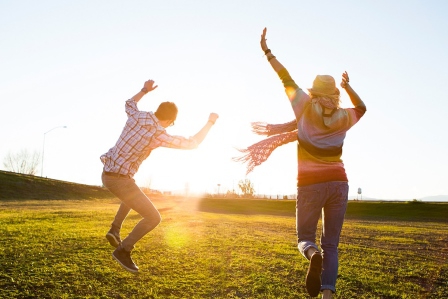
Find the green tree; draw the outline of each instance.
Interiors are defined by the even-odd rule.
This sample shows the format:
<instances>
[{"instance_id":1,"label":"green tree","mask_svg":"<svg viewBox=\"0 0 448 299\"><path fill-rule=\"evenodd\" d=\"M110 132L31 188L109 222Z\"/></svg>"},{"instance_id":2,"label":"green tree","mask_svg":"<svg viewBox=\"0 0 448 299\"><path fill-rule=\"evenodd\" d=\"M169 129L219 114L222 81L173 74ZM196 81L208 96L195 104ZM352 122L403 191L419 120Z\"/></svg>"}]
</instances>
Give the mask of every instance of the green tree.
<instances>
[{"instance_id":1,"label":"green tree","mask_svg":"<svg viewBox=\"0 0 448 299\"><path fill-rule=\"evenodd\" d=\"M246 180L241 180L238 182L238 186L243 194L242 195L243 197L248 198L252 198L254 195L255 191L253 183L248 179L244 179Z\"/></svg>"}]
</instances>

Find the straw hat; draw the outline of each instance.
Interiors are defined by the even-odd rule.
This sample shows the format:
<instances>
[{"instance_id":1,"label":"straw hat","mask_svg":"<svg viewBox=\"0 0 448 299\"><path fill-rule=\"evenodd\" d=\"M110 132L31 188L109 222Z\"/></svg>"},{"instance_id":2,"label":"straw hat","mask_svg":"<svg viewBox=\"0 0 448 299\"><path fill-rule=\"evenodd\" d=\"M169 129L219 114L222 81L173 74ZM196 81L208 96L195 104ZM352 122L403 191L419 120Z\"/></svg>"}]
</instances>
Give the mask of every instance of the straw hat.
<instances>
[{"instance_id":1,"label":"straw hat","mask_svg":"<svg viewBox=\"0 0 448 299\"><path fill-rule=\"evenodd\" d=\"M340 94L339 90L336 86L335 81L333 77L329 75L317 75L313 83L313 87L310 89L308 89L311 94L315 96L336 96Z\"/></svg>"}]
</instances>

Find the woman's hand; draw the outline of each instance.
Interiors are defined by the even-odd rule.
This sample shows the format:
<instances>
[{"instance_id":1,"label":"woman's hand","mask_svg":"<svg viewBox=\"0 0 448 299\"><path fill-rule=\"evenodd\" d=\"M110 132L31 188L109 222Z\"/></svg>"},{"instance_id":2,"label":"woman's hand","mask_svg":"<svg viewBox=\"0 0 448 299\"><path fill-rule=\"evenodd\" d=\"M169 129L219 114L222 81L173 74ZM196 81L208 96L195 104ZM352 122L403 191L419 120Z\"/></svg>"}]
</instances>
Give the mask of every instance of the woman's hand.
<instances>
[{"instance_id":1,"label":"woman's hand","mask_svg":"<svg viewBox=\"0 0 448 299\"><path fill-rule=\"evenodd\" d=\"M267 30L266 26L263 30L261 37L260 44L263 51L264 52L268 49L266 41L266 34Z\"/></svg>"},{"instance_id":2,"label":"woman's hand","mask_svg":"<svg viewBox=\"0 0 448 299\"><path fill-rule=\"evenodd\" d=\"M345 71L342 75L342 81L340 85L341 85L341 87L345 89L349 83L349 77L347 72Z\"/></svg>"},{"instance_id":3,"label":"woman's hand","mask_svg":"<svg viewBox=\"0 0 448 299\"><path fill-rule=\"evenodd\" d=\"M365 105L364 103L359 96L353 89L349 84L349 77L347 72L346 71L342 74L342 78L341 87L345 89L345 90L349 96L352 103L355 107L364 107L365 110Z\"/></svg>"}]
</instances>

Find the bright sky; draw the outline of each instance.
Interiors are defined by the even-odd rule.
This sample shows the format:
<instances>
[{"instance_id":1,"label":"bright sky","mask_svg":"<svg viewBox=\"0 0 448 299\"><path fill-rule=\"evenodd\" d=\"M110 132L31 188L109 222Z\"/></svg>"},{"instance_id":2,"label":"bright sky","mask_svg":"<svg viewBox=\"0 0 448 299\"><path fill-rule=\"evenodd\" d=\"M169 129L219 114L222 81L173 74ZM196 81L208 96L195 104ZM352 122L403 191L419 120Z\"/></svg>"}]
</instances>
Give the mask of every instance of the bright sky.
<instances>
[{"instance_id":1,"label":"bright sky","mask_svg":"<svg viewBox=\"0 0 448 299\"><path fill-rule=\"evenodd\" d=\"M208 1L204 0L174 1L0 1L0 133L0 168L6 154L24 149L42 152L45 131L44 177L100 186L102 165L98 157L115 144L126 119L123 102L139 91L146 79L153 79L159 85L158 89L144 97L139 104L140 110L155 110L161 101L174 101L180 109L175 126L168 129L168 133L186 136L194 135L206 122L211 111L221 116L198 150L188 151L159 148L144 162L135 178L138 184L165 191L215 192L237 188L237 182L245 177L245 166L231 161L231 157L240 155L234 148L247 146L262 138L251 133L249 124L253 121L280 123L292 120L294 116L280 81L264 57L259 45L261 31L266 25L268 45L302 88L310 87L316 74L331 74L339 81L343 70L349 73L352 85L367 105L368 110L364 117L346 136L343 155L352 195L361 187L364 196L381 199L410 199L433 195L448 194L447 86L448 78L448 1L416 1L409 0L323 1ZM291 143L276 150L265 164L257 168L247 177L254 183L257 193L276 194L294 194L296 190L296 145ZM342 107L350 107L350 101L343 91Z\"/></svg>"}]
</instances>

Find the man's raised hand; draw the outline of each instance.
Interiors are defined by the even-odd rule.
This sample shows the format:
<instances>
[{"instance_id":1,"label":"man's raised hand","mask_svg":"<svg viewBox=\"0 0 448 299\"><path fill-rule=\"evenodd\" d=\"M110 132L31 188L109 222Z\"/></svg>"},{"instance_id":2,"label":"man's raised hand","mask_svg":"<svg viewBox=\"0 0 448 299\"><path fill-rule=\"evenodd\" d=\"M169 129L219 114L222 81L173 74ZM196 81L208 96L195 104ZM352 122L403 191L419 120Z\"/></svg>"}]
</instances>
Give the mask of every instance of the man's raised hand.
<instances>
[{"instance_id":1,"label":"man's raised hand","mask_svg":"<svg viewBox=\"0 0 448 299\"><path fill-rule=\"evenodd\" d=\"M210 113L209 120L210 121L213 123L215 123L219 116L218 114L214 113Z\"/></svg>"},{"instance_id":2,"label":"man's raised hand","mask_svg":"<svg viewBox=\"0 0 448 299\"><path fill-rule=\"evenodd\" d=\"M151 80L149 80L144 83L144 87L143 88L147 91L145 92L149 92L157 88L158 86L159 85L154 85L154 81L150 79Z\"/></svg>"}]
</instances>

